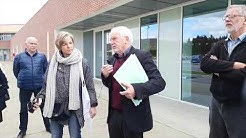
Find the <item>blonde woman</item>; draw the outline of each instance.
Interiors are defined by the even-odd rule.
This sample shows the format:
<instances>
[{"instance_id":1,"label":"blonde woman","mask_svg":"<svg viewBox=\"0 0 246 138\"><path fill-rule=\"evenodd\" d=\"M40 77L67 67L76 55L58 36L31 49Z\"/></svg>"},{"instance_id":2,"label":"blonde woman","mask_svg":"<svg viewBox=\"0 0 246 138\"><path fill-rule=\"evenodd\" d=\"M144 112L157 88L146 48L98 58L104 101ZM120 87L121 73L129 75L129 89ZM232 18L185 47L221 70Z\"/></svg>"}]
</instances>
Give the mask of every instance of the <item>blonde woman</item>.
<instances>
[{"instance_id":1,"label":"blonde woman","mask_svg":"<svg viewBox=\"0 0 246 138\"><path fill-rule=\"evenodd\" d=\"M44 99L44 109L43 116L50 118L51 130L52 138L61 138L63 134L63 129L64 125L68 125L70 137L77 138L81 138L81 129L83 126L86 118L93 118L96 114L96 107L98 104L92 76L91 71L88 64L86 59L82 57L82 55L80 51L74 47L74 40L73 36L69 33L63 31L58 34L55 43L58 50L53 56L51 60L47 71L46 72L46 80L44 85L42 89L37 97L38 101L36 102L35 107L39 107Z\"/></svg>"}]
</instances>

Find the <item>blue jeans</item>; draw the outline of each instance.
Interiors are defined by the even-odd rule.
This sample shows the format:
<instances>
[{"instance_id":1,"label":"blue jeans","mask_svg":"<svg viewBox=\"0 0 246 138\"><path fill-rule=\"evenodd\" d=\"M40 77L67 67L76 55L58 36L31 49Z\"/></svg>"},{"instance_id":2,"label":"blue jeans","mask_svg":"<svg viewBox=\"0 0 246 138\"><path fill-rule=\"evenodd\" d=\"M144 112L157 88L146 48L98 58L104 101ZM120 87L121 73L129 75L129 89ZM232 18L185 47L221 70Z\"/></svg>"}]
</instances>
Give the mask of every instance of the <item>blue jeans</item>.
<instances>
[{"instance_id":1,"label":"blue jeans","mask_svg":"<svg viewBox=\"0 0 246 138\"><path fill-rule=\"evenodd\" d=\"M29 102L32 95L32 93L34 93L34 97L36 97L36 96L40 90L41 89L33 90L26 90L20 89L19 95L20 107L20 114L19 112L20 118L20 122L19 129L22 131L26 132L28 123L28 114L27 103ZM43 119L43 120L46 130L49 129L50 129L50 125L49 120L48 118L44 118L42 115ZM40 107L41 111L42 114L43 112L43 103Z\"/></svg>"},{"instance_id":2,"label":"blue jeans","mask_svg":"<svg viewBox=\"0 0 246 138\"><path fill-rule=\"evenodd\" d=\"M76 115L75 112L71 112L70 117L68 120L68 128L69 130L70 138L82 138L81 135L81 127L79 123ZM63 129L64 125L58 123L58 122L51 119L50 127L51 127L52 138L62 138L63 133Z\"/></svg>"}]
</instances>

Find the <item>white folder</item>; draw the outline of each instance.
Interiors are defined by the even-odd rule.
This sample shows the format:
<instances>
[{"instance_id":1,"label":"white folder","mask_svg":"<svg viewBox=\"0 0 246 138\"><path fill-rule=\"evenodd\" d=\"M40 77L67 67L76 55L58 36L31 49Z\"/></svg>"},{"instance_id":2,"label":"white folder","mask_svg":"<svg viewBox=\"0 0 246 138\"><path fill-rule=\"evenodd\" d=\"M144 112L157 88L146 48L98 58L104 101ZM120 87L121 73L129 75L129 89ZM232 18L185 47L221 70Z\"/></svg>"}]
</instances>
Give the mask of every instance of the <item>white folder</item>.
<instances>
[{"instance_id":1,"label":"white folder","mask_svg":"<svg viewBox=\"0 0 246 138\"><path fill-rule=\"evenodd\" d=\"M144 83L148 81L149 80L147 75L141 64L135 54L131 54L128 58L123 64L117 71L113 76L122 87L126 90L126 88L120 83L124 82L132 84L130 83ZM132 99L133 102L135 106L139 105L142 100L138 100Z\"/></svg>"}]
</instances>

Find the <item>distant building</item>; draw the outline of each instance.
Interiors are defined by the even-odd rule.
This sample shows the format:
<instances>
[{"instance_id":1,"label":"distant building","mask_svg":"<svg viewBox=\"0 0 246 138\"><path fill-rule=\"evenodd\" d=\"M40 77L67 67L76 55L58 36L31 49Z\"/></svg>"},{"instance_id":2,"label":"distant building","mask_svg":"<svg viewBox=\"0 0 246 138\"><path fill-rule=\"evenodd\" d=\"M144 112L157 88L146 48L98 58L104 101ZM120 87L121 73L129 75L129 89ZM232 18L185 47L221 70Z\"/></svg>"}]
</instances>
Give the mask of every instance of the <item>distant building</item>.
<instances>
[{"instance_id":1,"label":"distant building","mask_svg":"<svg viewBox=\"0 0 246 138\"><path fill-rule=\"evenodd\" d=\"M15 56L14 49L12 54L11 52L10 47L11 44L10 43L11 38L23 27L23 25L11 24L0 24L0 61L4 61L11 60L12 57Z\"/></svg>"}]
</instances>

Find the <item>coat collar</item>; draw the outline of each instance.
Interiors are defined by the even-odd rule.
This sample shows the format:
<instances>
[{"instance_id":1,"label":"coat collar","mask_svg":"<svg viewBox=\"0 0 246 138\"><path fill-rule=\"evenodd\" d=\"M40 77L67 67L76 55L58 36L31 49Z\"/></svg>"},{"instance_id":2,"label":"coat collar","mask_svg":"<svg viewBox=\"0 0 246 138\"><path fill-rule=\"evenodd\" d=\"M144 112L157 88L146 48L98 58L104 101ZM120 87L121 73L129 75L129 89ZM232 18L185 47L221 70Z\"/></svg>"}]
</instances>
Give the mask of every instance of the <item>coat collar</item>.
<instances>
[{"instance_id":1,"label":"coat collar","mask_svg":"<svg viewBox=\"0 0 246 138\"><path fill-rule=\"evenodd\" d=\"M113 65L114 61L115 63L116 58L116 54L112 55L114 56L109 57L109 59L107 61L108 64ZM136 50L132 45L129 51L126 55L128 57L132 54L134 54Z\"/></svg>"}]
</instances>

